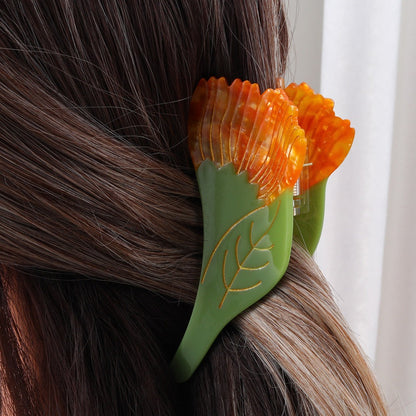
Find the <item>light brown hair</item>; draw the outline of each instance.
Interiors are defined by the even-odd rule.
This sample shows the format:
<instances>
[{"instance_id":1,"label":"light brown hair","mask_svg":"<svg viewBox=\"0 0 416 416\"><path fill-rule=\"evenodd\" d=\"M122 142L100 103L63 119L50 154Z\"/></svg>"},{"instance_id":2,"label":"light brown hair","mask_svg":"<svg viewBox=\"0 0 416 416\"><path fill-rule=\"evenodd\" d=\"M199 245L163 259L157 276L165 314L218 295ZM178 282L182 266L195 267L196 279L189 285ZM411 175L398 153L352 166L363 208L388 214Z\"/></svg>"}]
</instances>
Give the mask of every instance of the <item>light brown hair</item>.
<instances>
[{"instance_id":1,"label":"light brown hair","mask_svg":"<svg viewBox=\"0 0 416 416\"><path fill-rule=\"evenodd\" d=\"M196 83L203 77L224 76L230 81L237 77L259 83L261 88L273 87L285 69L288 35L281 1L207 0L104 0L90 1L0 0L0 261L2 265L0 287L1 414L98 416L113 415L382 415L386 412L373 377L336 307L324 280L311 258L294 244L290 266L283 280L267 297L226 326L190 382L180 385L174 384L168 366L188 321L198 282L202 248L201 208L194 173L187 150L186 125L189 101Z\"/></svg>"}]
</instances>

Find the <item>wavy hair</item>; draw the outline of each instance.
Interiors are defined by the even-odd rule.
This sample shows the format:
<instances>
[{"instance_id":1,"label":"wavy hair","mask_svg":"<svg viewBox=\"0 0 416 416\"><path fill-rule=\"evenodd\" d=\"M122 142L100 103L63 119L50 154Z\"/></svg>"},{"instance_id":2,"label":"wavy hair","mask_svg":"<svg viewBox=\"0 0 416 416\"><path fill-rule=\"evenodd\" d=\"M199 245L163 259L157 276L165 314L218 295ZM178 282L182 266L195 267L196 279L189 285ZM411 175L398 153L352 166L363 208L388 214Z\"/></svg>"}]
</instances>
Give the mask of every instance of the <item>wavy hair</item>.
<instances>
[{"instance_id":1,"label":"wavy hair","mask_svg":"<svg viewBox=\"0 0 416 416\"><path fill-rule=\"evenodd\" d=\"M239 77L259 84L262 89L274 86L285 70L288 36L283 6L279 0L123 0L24 0L18 1L0 0L0 340L1 414L22 416L231 415L386 415L385 408L372 373L338 311L324 279L311 258L294 244L288 272L274 290L224 329L190 382L180 385L174 384L168 365L187 325L198 282L202 250L201 205L186 142L186 125L189 100L196 83L203 77L224 76L229 80Z\"/></svg>"}]
</instances>

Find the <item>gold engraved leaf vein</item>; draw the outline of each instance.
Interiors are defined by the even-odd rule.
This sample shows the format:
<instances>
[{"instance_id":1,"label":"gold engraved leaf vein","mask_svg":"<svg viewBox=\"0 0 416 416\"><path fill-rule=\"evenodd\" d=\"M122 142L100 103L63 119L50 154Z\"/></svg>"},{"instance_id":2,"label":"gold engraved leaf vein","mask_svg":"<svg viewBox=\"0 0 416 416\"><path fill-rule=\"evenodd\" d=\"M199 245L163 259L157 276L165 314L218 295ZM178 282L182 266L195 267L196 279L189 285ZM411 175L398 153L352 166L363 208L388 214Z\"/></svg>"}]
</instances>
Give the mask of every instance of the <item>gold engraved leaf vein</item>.
<instances>
[{"instance_id":1,"label":"gold engraved leaf vein","mask_svg":"<svg viewBox=\"0 0 416 416\"><path fill-rule=\"evenodd\" d=\"M255 213L260 210L264 208L264 206L261 206L251 211L242 217L229 227L219 240L213 250L208 260L208 261L201 278L201 284L203 284L205 280L207 273L213 258L222 243L229 233L242 222L247 218Z\"/></svg>"},{"instance_id":2,"label":"gold engraved leaf vein","mask_svg":"<svg viewBox=\"0 0 416 416\"><path fill-rule=\"evenodd\" d=\"M225 290L223 297L218 307L221 309L229 293L234 292L240 292L252 290L260 285L263 281L259 281L253 285L245 288L237 289L233 289L232 287L241 270L253 271L263 269L269 265L269 261L262 265L257 267L249 267L243 266L253 251L257 250L259 251L272 250L273 245L267 248L258 248L257 246L263 238L269 232L275 221L280 207L280 200L270 225L260 237L259 237L254 244L252 236L254 222L252 221L250 225L250 231L249 235L250 241L250 250L240 263L238 251L238 246L242 236L238 236L235 246L235 256L237 265L237 269L229 283L227 283L225 273L228 250L226 250L223 261L222 274L222 279ZM244 217L247 218L249 214Z\"/></svg>"}]
</instances>

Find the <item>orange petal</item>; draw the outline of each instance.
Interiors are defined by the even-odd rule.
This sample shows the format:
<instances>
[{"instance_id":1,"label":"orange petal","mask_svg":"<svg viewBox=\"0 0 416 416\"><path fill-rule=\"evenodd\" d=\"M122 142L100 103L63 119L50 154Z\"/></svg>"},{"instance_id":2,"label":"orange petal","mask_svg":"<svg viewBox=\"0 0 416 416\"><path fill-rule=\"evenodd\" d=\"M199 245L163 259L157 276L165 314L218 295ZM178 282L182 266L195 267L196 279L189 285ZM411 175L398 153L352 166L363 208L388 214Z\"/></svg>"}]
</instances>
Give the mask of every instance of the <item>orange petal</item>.
<instances>
[{"instance_id":1,"label":"orange petal","mask_svg":"<svg viewBox=\"0 0 416 416\"><path fill-rule=\"evenodd\" d=\"M256 183L259 187L258 198L265 199L268 204L286 189L293 188L301 172L306 150L306 141L303 130L298 126L297 109L289 100L283 89L269 90L260 94L258 85L236 79L229 87L224 78L217 79L213 77L208 80L200 80L191 101L188 127L190 152L196 170L205 159L210 159L219 167L232 162L237 173L247 171L249 183Z\"/></svg>"},{"instance_id":2,"label":"orange petal","mask_svg":"<svg viewBox=\"0 0 416 416\"><path fill-rule=\"evenodd\" d=\"M309 168L309 184L303 184L303 189L310 187L326 178L330 176L335 169L343 162L349 151L353 141L355 130L350 127L350 121L342 119L336 116L333 110L334 105L333 101L315 93L305 82L299 85L291 84L285 89L288 96L291 100L299 109L299 124L305 131L305 135L308 142L308 150L307 161L311 164Z\"/></svg>"}]
</instances>

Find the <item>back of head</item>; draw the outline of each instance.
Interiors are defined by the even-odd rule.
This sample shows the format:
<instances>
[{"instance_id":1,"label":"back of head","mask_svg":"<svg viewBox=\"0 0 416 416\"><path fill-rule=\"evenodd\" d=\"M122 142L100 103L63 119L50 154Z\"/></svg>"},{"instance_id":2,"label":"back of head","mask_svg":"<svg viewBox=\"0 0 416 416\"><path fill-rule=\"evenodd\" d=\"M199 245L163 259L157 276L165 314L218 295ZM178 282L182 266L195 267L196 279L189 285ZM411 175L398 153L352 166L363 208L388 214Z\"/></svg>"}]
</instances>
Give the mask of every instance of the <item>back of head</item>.
<instances>
[{"instance_id":1,"label":"back of head","mask_svg":"<svg viewBox=\"0 0 416 416\"><path fill-rule=\"evenodd\" d=\"M158 2L148 0L52 1L30 0L18 3L1 0L0 39L0 242L1 284L0 333L1 414L8 415L261 415L371 415L386 414L373 376L338 312L324 280L311 258L295 244L287 274L271 293L225 327L189 383L175 384L168 366L186 326L197 289L202 254L202 226L200 200L186 141L189 101L196 83L204 76L249 79L263 88L273 87L285 69L288 35L281 1L165 0Z\"/></svg>"}]
</instances>

